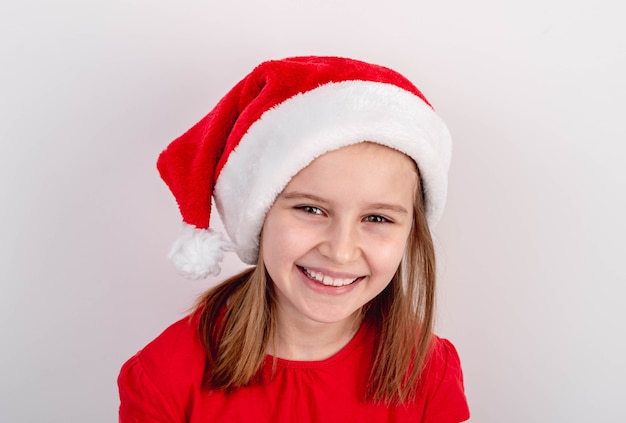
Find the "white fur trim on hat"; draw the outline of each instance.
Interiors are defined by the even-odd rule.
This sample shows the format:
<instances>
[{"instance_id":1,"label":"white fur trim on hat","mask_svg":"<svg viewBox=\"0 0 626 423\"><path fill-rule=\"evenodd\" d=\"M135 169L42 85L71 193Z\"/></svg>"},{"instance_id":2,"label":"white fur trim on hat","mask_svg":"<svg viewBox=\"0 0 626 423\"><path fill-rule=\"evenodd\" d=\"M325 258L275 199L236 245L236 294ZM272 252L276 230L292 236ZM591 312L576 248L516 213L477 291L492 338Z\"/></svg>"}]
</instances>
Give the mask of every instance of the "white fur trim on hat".
<instances>
[{"instance_id":1,"label":"white fur trim on hat","mask_svg":"<svg viewBox=\"0 0 626 423\"><path fill-rule=\"evenodd\" d=\"M229 236L237 248L237 252L242 261L249 264L257 263L259 236L266 213L293 176L322 154L346 146L365 141L375 142L401 151L415 160L419 169L426 201L426 211L429 225L433 226L442 214L447 192L447 175L451 153L451 139L446 125L430 106L417 96L392 84L364 81L345 81L327 84L290 98L264 113L249 129L231 153L217 180L214 193L217 208Z\"/></svg>"}]
</instances>

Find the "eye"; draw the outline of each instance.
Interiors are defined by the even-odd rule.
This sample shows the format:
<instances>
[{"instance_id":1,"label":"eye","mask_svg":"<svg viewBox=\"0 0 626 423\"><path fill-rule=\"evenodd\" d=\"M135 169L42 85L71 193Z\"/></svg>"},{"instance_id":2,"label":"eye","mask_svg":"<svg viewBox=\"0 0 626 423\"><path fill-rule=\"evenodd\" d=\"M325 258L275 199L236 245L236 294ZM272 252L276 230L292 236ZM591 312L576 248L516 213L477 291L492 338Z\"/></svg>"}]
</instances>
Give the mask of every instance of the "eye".
<instances>
[{"instance_id":1,"label":"eye","mask_svg":"<svg viewBox=\"0 0 626 423\"><path fill-rule=\"evenodd\" d=\"M306 206L297 206L296 209L300 210L306 213L316 215L324 215L324 212L319 208L318 207L305 205Z\"/></svg>"},{"instance_id":2,"label":"eye","mask_svg":"<svg viewBox=\"0 0 626 423\"><path fill-rule=\"evenodd\" d=\"M382 216L378 215L369 215L364 218L364 221L372 223L390 223L392 222L388 219Z\"/></svg>"}]
</instances>

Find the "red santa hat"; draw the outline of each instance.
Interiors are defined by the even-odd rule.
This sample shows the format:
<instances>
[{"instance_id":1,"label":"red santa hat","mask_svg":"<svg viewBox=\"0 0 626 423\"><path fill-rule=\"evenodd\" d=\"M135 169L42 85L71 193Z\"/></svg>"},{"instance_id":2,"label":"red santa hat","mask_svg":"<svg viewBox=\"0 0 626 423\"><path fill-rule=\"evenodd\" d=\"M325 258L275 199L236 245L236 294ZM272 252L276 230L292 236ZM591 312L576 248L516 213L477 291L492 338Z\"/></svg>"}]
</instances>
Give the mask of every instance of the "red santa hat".
<instances>
[{"instance_id":1,"label":"red santa hat","mask_svg":"<svg viewBox=\"0 0 626 423\"><path fill-rule=\"evenodd\" d=\"M296 57L262 63L226 94L211 112L166 148L159 157L158 170L177 200L184 223L183 230L171 250L170 257L180 272L193 279L218 274L224 251L235 251L244 263L255 264L258 257L259 237L266 213L290 179L317 157L327 152L364 141L374 142L399 150L414 159L420 171L429 225L435 225L443 210L447 189L447 174L451 153L451 139L446 126L420 91L407 79L391 69L346 58L330 57ZM209 228L212 196L230 241Z\"/></svg>"}]
</instances>

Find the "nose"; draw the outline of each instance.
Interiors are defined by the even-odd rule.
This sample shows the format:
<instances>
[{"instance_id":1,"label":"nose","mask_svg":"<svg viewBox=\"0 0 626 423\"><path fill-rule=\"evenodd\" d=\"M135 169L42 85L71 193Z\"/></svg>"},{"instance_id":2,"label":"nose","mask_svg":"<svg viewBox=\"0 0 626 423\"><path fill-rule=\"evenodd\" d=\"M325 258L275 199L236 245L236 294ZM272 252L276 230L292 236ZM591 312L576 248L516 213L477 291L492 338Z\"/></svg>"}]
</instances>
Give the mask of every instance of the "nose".
<instances>
[{"instance_id":1,"label":"nose","mask_svg":"<svg viewBox=\"0 0 626 423\"><path fill-rule=\"evenodd\" d=\"M321 254L335 264L346 264L352 262L358 258L361 253L361 249L357 225L355 225L337 220L328 226L323 241L320 243L318 248Z\"/></svg>"}]
</instances>

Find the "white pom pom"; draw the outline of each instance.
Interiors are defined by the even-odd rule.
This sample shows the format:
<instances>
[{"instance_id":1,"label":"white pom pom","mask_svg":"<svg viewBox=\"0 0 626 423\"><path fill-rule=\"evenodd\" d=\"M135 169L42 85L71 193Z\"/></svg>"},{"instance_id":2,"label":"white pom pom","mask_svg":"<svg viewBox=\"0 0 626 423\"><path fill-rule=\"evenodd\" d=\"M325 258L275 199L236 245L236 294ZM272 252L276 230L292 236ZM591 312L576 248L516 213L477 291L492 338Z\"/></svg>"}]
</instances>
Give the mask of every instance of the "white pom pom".
<instances>
[{"instance_id":1,"label":"white pom pom","mask_svg":"<svg viewBox=\"0 0 626 423\"><path fill-rule=\"evenodd\" d=\"M226 240L221 233L208 229L200 229L188 224L184 224L183 229L171 249L169 257L179 272L186 277L190 279L199 279L207 277L208 275L217 276L221 270L219 263L223 260L224 252L229 251L235 251L235 246Z\"/></svg>"}]
</instances>

